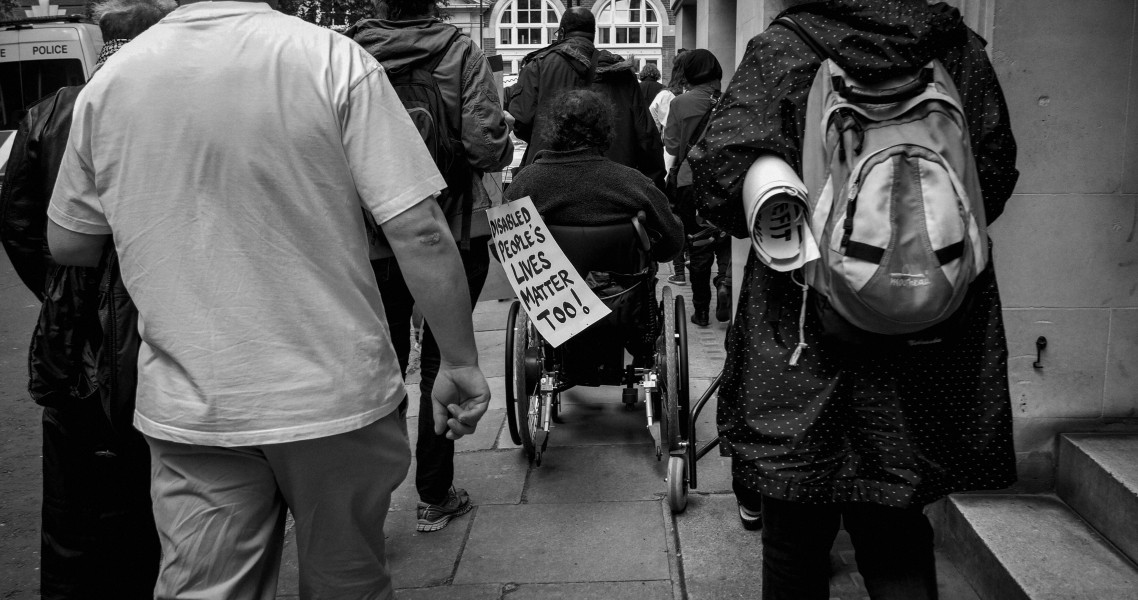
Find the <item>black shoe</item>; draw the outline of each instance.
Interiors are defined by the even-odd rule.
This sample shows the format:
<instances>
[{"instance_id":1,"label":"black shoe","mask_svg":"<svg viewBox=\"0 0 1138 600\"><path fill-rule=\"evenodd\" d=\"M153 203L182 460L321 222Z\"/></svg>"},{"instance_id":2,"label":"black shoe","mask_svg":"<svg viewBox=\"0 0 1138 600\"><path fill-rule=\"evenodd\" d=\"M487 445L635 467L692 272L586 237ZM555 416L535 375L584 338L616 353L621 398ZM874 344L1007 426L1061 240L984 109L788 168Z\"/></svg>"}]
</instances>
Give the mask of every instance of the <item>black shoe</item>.
<instances>
[{"instance_id":1,"label":"black shoe","mask_svg":"<svg viewBox=\"0 0 1138 600\"><path fill-rule=\"evenodd\" d=\"M694 324L701 327L705 327L709 325L709 310L705 308L703 309L694 309L690 321Z\"/></svg>"},{"instance_id":2,"label":"black shoe","mask_svg":"<svg viewBox=\"0 0 1138 600\"><path fill-rule=\"evenodd\" d=\"M742 525L746 530L751 531L760 530L763 525L761 511L752 511L739 503L738 506L739 515Z\"/></svg>"},{"instance_id":3,"label":"black shoe","mask_svg":"<svg viewBox=\"0 0 1138 600\"><path fill-rule=\"evenodd\" d=\"M716 308L715 312L716 318L719 322L728 322L731 318L731 292L729 286L722 284L716 285Z\"/></svg>"}]
</instances>

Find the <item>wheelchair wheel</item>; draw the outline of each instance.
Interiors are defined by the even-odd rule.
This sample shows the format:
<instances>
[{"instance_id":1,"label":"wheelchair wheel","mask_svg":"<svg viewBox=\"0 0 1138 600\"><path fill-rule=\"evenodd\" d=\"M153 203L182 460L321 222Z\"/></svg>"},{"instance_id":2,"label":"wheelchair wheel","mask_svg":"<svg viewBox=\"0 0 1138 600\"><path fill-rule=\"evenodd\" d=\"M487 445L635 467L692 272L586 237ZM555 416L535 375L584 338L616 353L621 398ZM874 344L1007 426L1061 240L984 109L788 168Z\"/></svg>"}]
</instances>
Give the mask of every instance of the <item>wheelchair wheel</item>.
<instances>
[{"instance_id":1,"label":"wheelchair wheel","mask_svg":"<svg viewBox=\"0 0 1138 600\"><path fill-rule=\"evenodd\" d=\"M515 405L506 409L514 415L519 436L519 443L523 446L528 458L533 459L535 455L535 447L532 428L531 407L532 394L537 384L531 372L535 355L540 359L540 354L536 346L537 341L528 318L524 313L519 311L519 317L513 330L512 378L507 381L507 388L512 389Z\"/></svg>"},{"instance_id":2,"label":"wheelchair wheel","mask_svg":"<svg viewBox=\"0 0 1138 600\"><path fill-rule=\"evenodd\" d=\"M515 300L511 305L507 316L505 346L505 389L507 418L510 437L514 444L521 445L522 441L519 432L517 410L517 399L525 393L524 386L524 346L518 346L515 342L517 335L516 327L525 327L525 318L523 314L520 325L518 319L521 303Z\"/></svg>"},{"instance_id":3,"label":"wheelchair wheel","mask_svg":"<svg viewBox=\"0 0 1138 600\"><path fill-rule=\"evenodd\" d=\"M678 446L680 436L678 403L679 383L679 374L677 366L676 322L675 305L671 288L664 286L662 295L663 319L662 336L663 353L658 353L658 368L662 373L663 392L661 396L661 409L660 416L662 445L669 452Z\"/></svg>"},{"instance_id":4,"label":"wheelchair wheel","mask_svg":"<svg viewBox=\"0 0 1138 600\"><path fill-rule=\"evenodd\" d=\"M686 508L688 489L688 482L687 471L684 457L678 456L671 456L668 461L667 474L667 480L668 486L667 497L670 508L673 513L682 513Z\"/></svg>"},{"instance_id":5,"label":"wheelchair wheel","mask_svg":"<svg viewBox=\"0 0 1138 600\"><path fill-rule=\"evenodd\" d=\"M675 313L677 336L678 408L681 439L689 439L690 407L688 338L686 307L682 296L676 296L675 301Z\"/></svg>"}]
</instances>

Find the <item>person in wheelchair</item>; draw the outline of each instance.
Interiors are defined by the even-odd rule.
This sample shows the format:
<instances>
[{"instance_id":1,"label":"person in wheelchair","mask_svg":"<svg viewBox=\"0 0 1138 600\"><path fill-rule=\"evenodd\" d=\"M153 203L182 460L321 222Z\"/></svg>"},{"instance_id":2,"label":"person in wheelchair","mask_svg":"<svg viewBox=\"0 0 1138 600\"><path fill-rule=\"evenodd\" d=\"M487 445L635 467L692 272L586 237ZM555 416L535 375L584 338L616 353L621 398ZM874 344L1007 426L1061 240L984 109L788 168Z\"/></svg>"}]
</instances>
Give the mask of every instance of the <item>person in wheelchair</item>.
<instances>
[{"instance_id":1,"label":"person in wheelchair","mask_svg":"<svg viewBox=\"0 0 1138 600\"><path fill-rule=\"evenodd\" d=\"M628 223L641 212L645 217L643 223L650 241L650 259L646 274L648 292L642 295L648 307L655 307L655 261L670 261L682 248L684 232L681 222L671 211L666 195L656 187L653 181L636 170L605 158L604 153L613 140L614 122L613 111L608 102L596 92L578 89L564 92L552 103L541 121L546 125L540 133L550 148L539 153L534 162L520 171L504 195L510 201L529 196L547 224L551 226L598 226ZM657 327L654 309L633 311L639 323L623 323L623 328L635 328L636 333L625 336L625 347L633 357L635 364L649 364L654 348ZM623 284L599 273L582 273L602 299L613 296L613 290Z\"/></svg>"}]
</instances>

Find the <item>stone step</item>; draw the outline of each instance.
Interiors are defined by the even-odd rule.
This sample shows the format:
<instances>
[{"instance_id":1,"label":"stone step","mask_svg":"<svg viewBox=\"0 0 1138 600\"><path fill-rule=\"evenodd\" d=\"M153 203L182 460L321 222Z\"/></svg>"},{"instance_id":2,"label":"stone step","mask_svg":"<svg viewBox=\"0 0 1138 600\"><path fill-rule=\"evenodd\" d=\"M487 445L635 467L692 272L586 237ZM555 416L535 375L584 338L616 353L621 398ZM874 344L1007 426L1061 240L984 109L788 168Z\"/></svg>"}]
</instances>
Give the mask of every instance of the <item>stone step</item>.
<instances>
[{"instance_id":1,"label":"stone step","mask_svg":"<svg viewBox=\"0 0 1138 600\"><path fill-rule=\"evenodd\" d=\"M1138 596L1138 567L1095 531L1055 495L963 495L949 496L945 505L942 526L942 547L968 580L982 600L1052 600L1067 599L1132 600Z\"/></svg>"},{"instance_id":2,"label":"stone step","mask_svg":"<svg viewBox=\"0 0 1138 600\"><path fill-rule=\"evenodd\" d=\"M1138 434L1066 434L1060 436L1060 443L1056 490L1060 497L1105 537L1133 561L1138 561Z\"/></svg>"}]
</instances>

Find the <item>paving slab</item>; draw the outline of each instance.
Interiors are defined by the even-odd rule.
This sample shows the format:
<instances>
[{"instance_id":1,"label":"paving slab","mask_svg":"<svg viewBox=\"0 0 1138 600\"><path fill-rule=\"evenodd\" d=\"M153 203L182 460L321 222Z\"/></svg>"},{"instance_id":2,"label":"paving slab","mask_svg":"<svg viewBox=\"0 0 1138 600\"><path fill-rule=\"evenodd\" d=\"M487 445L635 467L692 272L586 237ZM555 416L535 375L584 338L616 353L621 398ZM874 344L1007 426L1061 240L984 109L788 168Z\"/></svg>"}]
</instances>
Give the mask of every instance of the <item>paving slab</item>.
<instances>
[{"instance_id":1,"label":"paving slab","mask_svg":"<svg viewBox=\"0 0 1138 600\"><path fill-rule=\"evenodd\" d=\"M503 336L506 324L509 308L512 303L495 300L479 301L472 314L472 319L475 331L500 331Z\"/></svg>"},{"instance_id":2,"label":"paving slab","mask_svg":"<svg viewBox=\"0 0 1138 600\"><path fill-rule=\"evenodd\" d=\"M455 449L456 453L494 449L505 422L505 409L493 409L487 411L478 424L474 433L463 437L455 442ZM412 452L414 452L418 436L418 416L407 419L409 441Z\"/></svg>"},{"instance_id":3,"label":"paving slab","mask_svg":"<svg viewBox=\"0 0 1138 600\"><path fill-rule=\"evenodd\" d=\"M745 531L739 522L735 498L732 494L690 495L687 509L675 518L683 564L685 586L688 600L725 600L729 599L752 600L759 597L761 590L761 531Z\"/></svg>"},{"instance_id":4,"label":"paving slab","mask_svg":"<svg viewBox=\"0 0 1138 600\"><path fill-rule=\"evenodd\" d=\"M563 422L554 424L550 434L550 447L563 446L632 444L650 443L652 439L647 427L646 412L642 401L629 410L621 401L622 395L621 388L616 386L581 387L571 389L561 394L561 405L560 416Z\"/></svg>"},{"instance_id":5,"label":"paving slab","mask_svg":"<svg viewBox=\"0 0 1138 600\"><path fill-rule=\"evenodd\" d=\"M503 586L499 584L487 584L483 585L462 585L456 586L452 585L420 588L397 589L395 595L396 600L501 600L503 596ZM511 600L515 597L510 595Z\"/></svg>"},{"instance_id":6,"label":"paving slab","mask_svg":"<svg viewBox=\"0 0 1138 600\"><path fill-rule=\"evenodd\" d=\"M579 583L549 584L529 584L519 585L509 593L509 600L659 600L672 597L672 582L668 580L658 581Z\"/></svg>"},{"instance_id":7,"label":"paving slab","mask_svg":"<svg viewBox=\"0 0 1138 600\"><path fill-rule=\"evenodd\" d=\"M454 583L463 584L502 582L533 583L637 581L669 579L668 559L660 501L597 503L505 505L479 507Z\"/></svg>"},{"instance_id":8,"label":"paving slab","mask_svg":"<svg viewBox=\"0 0 1138 600\"><path fill-rule=\"evenodd\" d=\"M474 335L476 344L479 351L479 365L485 377L504 377L504 366L505 362L504 351L504 334L500 331L476 331Z\"/></svg>"},{"instance_id":9,"label":"paving slab","mask_svg":"<svg viewBox=\"0 0 1138 600\"><path fill-rule=\"evenodd\" d=\"M508 451L480 451L455 453L455 485L468 491L474 505L497 504L511 504L520 502L529 464L523 453ZM416 509L418 497L414 482L416 462L413 458L406 478L392 495L391 511Z\"/></svg>"},{"instance_id":10,"label":"paving slab","mask_svg":"<svg viewBox=\"0 0 1138 600\"><path fill-rule=\"evenodd\" d=\"M663 497L666 492L666 462L657 460L653 444L627 445L559 447L547 453L542 465L531 470L524 497L528 503L568 503L655 500Z\"/></svg>"},{"instance_id":11,"label":"paving slab","mask_svg":"<svg viewBox=\"0 0 1138 600\"><path fill-rule=\"evenodd\" d=\"M388 564L395 588L416 588L443 585L451 581L473 518L480 508L476 507L469 514L454 520L442 530L426 533L415 532L416 510L391 511L388 515L385 527L386 549Z\"/></svg>"}]
</instances>

